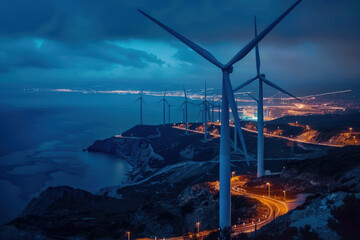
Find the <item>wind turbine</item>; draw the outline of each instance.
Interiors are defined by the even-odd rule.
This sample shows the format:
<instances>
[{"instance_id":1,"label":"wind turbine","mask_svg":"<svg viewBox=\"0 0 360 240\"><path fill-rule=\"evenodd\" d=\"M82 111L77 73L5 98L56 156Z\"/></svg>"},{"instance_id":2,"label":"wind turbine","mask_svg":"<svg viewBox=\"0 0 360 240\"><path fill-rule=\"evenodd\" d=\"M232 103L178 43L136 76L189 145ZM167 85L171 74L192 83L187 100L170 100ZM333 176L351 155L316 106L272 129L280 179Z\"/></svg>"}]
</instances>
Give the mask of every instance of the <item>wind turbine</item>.
<instances>
[{"instance_id":1,"label":"wind turbine","mask_svg":"<svg viewBox=\"0 0 360 240\"><path fill-rule=\"evenodd\" d=\"M181 109L183 117L182 123L185 123L185 114L186 110L184 108L182 109ZM187 134L187 131L186 132L185 134ZM187 130L187 126L186 129ZM180 109L179 108L179 110L180 110Z\"/></svg>"},{"instance_id":2,"label":"wind turbine","mask_svg":"<svg viewBox=\"0 0 360 240\"><path fill-rule=\"evenodd\" d=\"M188 103L192 104L192 103L188 101L185 86L184 88L184 93L185 101L180 105L179 109L183 106L184 106L185 122L185 133L187 136L188 132Z\"/></svg>"},{"instance_id":3,"label":"wind turbine","mask_svg":"<svg viewBox=\"0 0 360 240\"><path fill-rule=\"evenodd\" d=\"M165 120L166 122L165 118L166 108L166 103L169 104L167 100L166 99L166 89L164 92L163 98L157 103L163 102L163 126L165 126Z\"/></svg>"},{"instance_id":4,"label":"wind turbine","mask_svg":"<svg viewBox=\"0 0 360 240\"><path fill-rule=\"evenodd\" d=\"M243 135L242 133L240 121L236 107L233 91L230 80L230 73L232 73L234 64L244 58L255 46L259 42L286 16L302 1L298 0L271 24L237 53L228 63L224 64L220 62L209 52L193 42L176 32L157 20L142 11L138 9L138 11L177 38L200 55L216 66L221 69L223 75L222 84L221 128L220 151L219 157L220 167L220 195L219 193L220 202L219 206L220 210L219 223L222 233L225 234L225 231L231 227L231 210L230 206L231 202L230 183L231 172L230 163L230 147L229 108L230 105L234 117L236 126L239 134L241 143L247 163L249 164L249 159Z\"/></svg>"},{"instance_id":5,"label":"wind turbine","mask_svg":"<svg viewBox=\"0 0 360 240\"><path fill-rule=\"evenodd\" d=\"M205 82L204 96L203 105L203 110L204 118L203 116L204 126L204 139L206 142L207 138L207 126L208 120L209 108L208 104L209 104L207 100L207 93L206 80Z\"/></svg>"},{"instance_id":6,"label":"wind turbine","mask_svg":"<svg viewBox=\"0 0 360 240\"><path fill-rule=\"evenodd\" d=\"M214 111L216 107L215 100L215 95L213 95L213 96L210 109L211 109L211 122L215 122Z\"/></svg>"},{"instance_id":7,"label":"wind turbine","mask_svg":"<svg viewBox=\"0 0 360 240\"><path fill-rule=\"evenodd\" d=\"M203 104L201 102L199 105L198 103L199 109L199 111L196 118L196 122L197 120L198 122L199 116L201 116L201 122L204 122L204 116L203 112L204 112L203 108Z\"/></svg>"},{"instance_id":8,"label":"wind turbine","mask_svg":"<svg viewBox=\"0 0 360 240\"><path fill-rule=\"evenodd\" d=\"M233 146L234 144L233 149L233 153L236 153L237 151L237 130L235 124L234 126L234 137ZM236 101L235 102L236 104Z\"/></svg>"},{"instance_id":9,"label":"wind turbine","mask_svg":"<svg viewBox=\"0 0 360 240\"><path fill-rule=\"evenodd\" d=\"M217 106L218 110L218 121L221 122L221 102L219 98Z\"/></svg>"},{"instance_id":10,"label":"wind turbine","mask_svg":"<svg viewBox=\"0 0 360 240\"><path fill-rule=\"evenodd\" d=\"M170 120L170 112L171 114L170 108L176 105L172 105L167 102L168 104L168 121L169 125L171 121Z\"/></svg>"},{"instance_id":11,"label":"wind turbine","mask_svg":"<svg viewBox=\"0 0 360 240\"><path fill-rule=\"evenodd\" d=\"M256 65L257 75L253 78L245 82L233 90L235 92L249 84L254 81L258 79L259 80L258 99L249 94L247 95L256 101L258 105L257 113L258 117L257 118L257 128L258 132L257 145L257 177L262 177L264 174L264 132L263 103L263 83L264 83L300 101L302 101L296 97L265 78L265 74L260 74L260 58L258 44L256 44L255 49L256 61ZM255 39L257 36L257 31L256 16L254 20L255 26Z\"/></svg>"},{"instance_id":12,"label":"wind turbine","mask_svg":"<svg viewBox=\"0 0 360 240\"><path fill-rule=\"evenodd\" d=\"M143 103L145 103L143 100L143 89L140 94L140 97L135 101L140 101L140 125L143 125L143 111L142 113L143 109L142 111L143 107Z\"/></svg>"}]
</instances>

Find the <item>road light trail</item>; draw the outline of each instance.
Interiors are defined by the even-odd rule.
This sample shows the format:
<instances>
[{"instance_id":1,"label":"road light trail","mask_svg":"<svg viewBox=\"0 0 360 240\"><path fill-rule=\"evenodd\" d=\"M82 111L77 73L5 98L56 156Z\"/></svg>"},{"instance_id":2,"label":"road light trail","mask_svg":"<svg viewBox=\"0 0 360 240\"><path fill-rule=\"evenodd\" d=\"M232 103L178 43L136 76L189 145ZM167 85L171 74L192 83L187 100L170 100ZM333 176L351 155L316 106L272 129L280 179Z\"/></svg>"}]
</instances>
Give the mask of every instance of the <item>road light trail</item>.
<instances>
[{"instance_id":1,"label":"road light trail","mask_svg":"<svg viewBox=\"0 0 360 240\"><path fill-rule=\"evenodd\" d=\"M308 144L324 146L335 147L344 147L344 145L339 145L324 143L319 143L309 142L293 138L282 136L266 133L264 133L264 137L265 136L269 138L273 138L272 137L284 139L294 142L296 142ZM250 132L258 134L257 133L257 132L258 131L245 128L241 128L244 130ZM235 126L233 125L229 125L233 127Z\"/></svg>"},{"instance_id":2,"label":"road light trail","mask_svg":"<svg viewBox=\"0 0 360 240\"><path fill-rule=\"evenodd\" d=\"M237 185L233 183L232 186L232 194L237 195L242 195L251 198L255 199L261 202L269 208L269 213L266 218L256 223L257 229L261 229L260 228L274 220L272 216L274 216L274 211L275 213L275 218L282 215L287 213L288 209L287 204L283 202L270 197L264 196L259 195L247 192L243 189L241 187L241 182ZM233 230L236 232L241 233L249 233L255 231L255 220L254 223L237 226L233 226Z\"/></svg>"},{"instance_id":3,"label":"road light trail","mask_svg":"<svg viewBox=\"0 0 360 240\"><path fill-rule=\"evenodd\" d=\"M339 148L340 147L344 147L344 145L339 145L324 143L319 143L309 142L293 138L275 135L267 133L264 133L264 136L270 138L274 138L272 137L288 140L294 142L309 144L314 145L322 146L335 147ZM249 132L258 134L256 130L253 130L242 127L243 130ZM195 130L192 130L188 129L188 131L196 133L203 134L203 132ZM173 128L184 130L185 130L185 128L178 126L173 126ZM209 133L213 136L216 137L220 137L220 134ZM231 127L234 127L234 125L230 124Z\"/></svg>"}]
</instances>

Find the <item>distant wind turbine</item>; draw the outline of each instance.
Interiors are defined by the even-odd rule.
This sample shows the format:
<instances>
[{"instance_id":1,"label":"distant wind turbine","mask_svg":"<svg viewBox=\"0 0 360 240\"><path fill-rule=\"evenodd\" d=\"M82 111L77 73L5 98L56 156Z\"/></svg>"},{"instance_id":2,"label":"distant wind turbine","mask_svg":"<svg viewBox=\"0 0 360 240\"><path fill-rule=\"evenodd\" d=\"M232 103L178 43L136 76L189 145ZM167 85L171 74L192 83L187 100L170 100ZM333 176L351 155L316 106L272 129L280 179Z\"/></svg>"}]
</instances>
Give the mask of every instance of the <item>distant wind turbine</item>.
<instances>
[{"instance_id":1,"label":"distant wind turbine","mask_svg":"<svg viewBox=\"0 0 360 240\"><path fill-rule=\"evenodd\" d=\"M143 125L143 105L145 102L143 100L143 89L140 94L140 97L135 101L140 101L140 125Z\"/></svg>"},{"instance_id":2,"label":"distant wind turbine","mask_svg":"<svg viewBox=\"0 0 360 240\"><path fill-rule=\"evenodd\" d=\"M171 122L170 117L171 113L170 109L172 109L170 108L176 105L172 105L168 103L168 121L169 125Z\"/></svg>"},{"instance_id":3,"label":"distant wind turbine","mask_svg":"<svg viewBox=\"0 0 360 240\"><path fill-rule=\"evenodd\" d=\"M228 63L224 64L220 62L209 52L203 48L181 35L142 11L138 9L138 11L177 38L200 55L221 69L223 74L222 85L222 96L221 125L220 152L219 156L220 168L220 182L219 207L220 211L219 218L219 224L222 234L225 234L225 230L231 228L231 193L230 180L231 176L230 155L230 139L229 116L229 106L230 106L240 138L243 151L248 164L249 164L249 158L247 151L235 102L233 91L230 80L230 75L233 71L233 65L245 57L255 46L259 42L286 16L302 1L298 0L279 17L264 30L237 53Z\"/></svg>"},{"instance_id":4,"label":"distant wind turbine","mask_svg":"<svg viewBox=\"0 0 360 240\"><path fill-rule=\"evenodd\" d=\"M185 121L185 113L186 111L183 107L181 110L183 117L182 123L185 123L186 119ZM187 131L184 133L187 134ZM180 111L180 110L181 109L177 110ZM186 128L187 130L187 127Z\"/></svg>"},{"instance_id":5,"label":"distant wind turbine","mask_svg":"<svg viewBox=\"0 0 360 240\"><path fill-rule=\"evenodd\" d=\"M256 59L256 63L257 75L253 78L245 82L233 90L235 92L239 90L254 81L258 79L259 81L259 88L258 99L249 94L248 96L257 101L258 105L257 130L258 130L257 157L257 176L261 178L264 174L264 132L263 128L264 124L263 111L263 83L264 83L300 101L301 100L283 89L273 83L265 78L265 75L260 73L260 60L258 44L256 44L255 49ZM256 16L255 19L255 39L257 36L257 31Z\"/></svg>"},{"instance_id":6,"label":"distant wind turbine","mask_svg":"<svg viewBox=\"0 0 360 240\"><path fill-rule=\"evenodd\" d=\"M167 100L166 99L166 89L164 92L163 98L157 103L163 102L163 126L165 126L166 122L165 124L166 120L165 118L166 110L166 104L169 104Z\"/></svg>"},{"instance_id":7,"label":"distant wind turbine","mask_svg":"<svg viewBox=\"0 0 360 240\"><path fill-rule=\"evenodd\" d=\"M185 126L185 135L189 134L188 133L188 104L194 104L189 101L188 100L186 90L184 86L183 91L184 89L184 95L185 99L183 103L180 105L179 109L179 111L181 107L185 107L183 108L185 116L185 122L184 120Z\"/></svg>"},{"instance_id":8,"label":"distant wind turbine","mask_svg":"<svg viewBox=\"0 0 360 240\"><path fill-rule=\"evenodd\" d=\"M203 105L203 109L204 119L203 117L204 123L204 139L206 142L208 133L207 128L208 120L209 108L209 104L207 100L207 91L206 80L205 82L204 96Z\"/></svg>"},{"instance_id":9,"label":"distant wind turbine","mask_svg":"<svg viewBox=\"0 0 360 240\"><path fill-rule=\"evenodd\" d=\"M214 111L216 107L215 101L215 97L213 94L213 98L211 104L211 122L215 122Z\"/></svg>"}]
</instances>

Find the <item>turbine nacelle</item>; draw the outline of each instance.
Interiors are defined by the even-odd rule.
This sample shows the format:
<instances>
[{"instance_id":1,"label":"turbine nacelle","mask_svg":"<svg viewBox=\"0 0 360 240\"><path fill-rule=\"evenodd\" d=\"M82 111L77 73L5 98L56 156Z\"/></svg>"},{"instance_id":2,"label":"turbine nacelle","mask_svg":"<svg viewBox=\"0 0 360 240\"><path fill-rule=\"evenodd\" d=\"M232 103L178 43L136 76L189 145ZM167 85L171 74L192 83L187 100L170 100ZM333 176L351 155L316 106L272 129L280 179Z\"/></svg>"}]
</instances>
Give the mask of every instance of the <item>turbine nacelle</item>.
<instances>
[{"instance_id":1,"label":"turbine nacelle","mask_svg":"<svg viewBox=\"0 0 360 240\"><path fill-rule=\"evenodd\" d=\"M265 78L266 77L265 74L260 74L259 77L261 78Z\"/></svg>"},{"instance_id":2,"label":"turbine nacelle","mask_svg":"<svg viewBox=\"0 0 360 240\"><path fill-rule=\"evenodd\" d=\"M225 67L225 65L222 69L223 71L227 71L228 73L232 73L233 71L233 66Z\"/></svg>"}]
</instances>

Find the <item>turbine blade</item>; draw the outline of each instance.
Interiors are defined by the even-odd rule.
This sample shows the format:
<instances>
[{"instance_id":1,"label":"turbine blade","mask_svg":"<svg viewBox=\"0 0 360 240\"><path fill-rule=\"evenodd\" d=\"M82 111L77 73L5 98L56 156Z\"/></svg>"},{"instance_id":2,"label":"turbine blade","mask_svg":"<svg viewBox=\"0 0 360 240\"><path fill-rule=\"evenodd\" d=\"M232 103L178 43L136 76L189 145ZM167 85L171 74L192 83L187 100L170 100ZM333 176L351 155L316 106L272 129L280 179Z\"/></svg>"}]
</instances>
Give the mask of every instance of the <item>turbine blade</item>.
<instances>
[{"instance_id":1,"label":"turbine blade","mask_svg":"<svg viewBox=\"0 0 360 240\"><path fill-rule=\"evenodd\" d=\"M184 101L180 106L178 110L179 112L181 108L185 103Z\"/></svg>"},{"instance_id":2,"label":"turbine blade","mask_svg":"<svg viewBox=\"0 0 360 240\"><path fill-rule=\"evenodd\" d=\"M255 77L245 82L236 88L235 88L233 92L235 92L239 90L252 82L258 78L258 76Z\"/></svg>"},{"instance_id":3,"label":"turbine blade","mask_svg":"<svg viewBox=\"0 0 360 240\"><path fill-rule=\"evenodd\" d=\"M157 103L157 104L162 102L163 100L164 99L160 99Z\"/></svg>"},{"instance_id":4,"label":"turbine blade","mask_svg":"<svg viewBox=\"0 0 360 240\"><path fill-rule=\"evenodd\" d=\"M301 102L303 101L301 100L295 96L283 89L272 82L266 79L261 77L261 80L265 83L271 87L272 87L292 97Z\"/></svg>"},{"instance_id":5,"label":"turbine blade","mask_svg":"<svg viewBox=\"0 0 360 240\"><path fill-rule=\"evenodd\" d=\"M256 59L257 75L261 74L260 73L260 61L259 50L258 45L257 43L255 47L256 53ZM255 18L255 39L257 36L257 28L256 15Z\"/></svg>"},{"instance_id":6,"label":"turbine blade","mask_svg":"<svg viewBox=\"0 0 360 240\"><path fill-rule=\"evenodd\" d=\"M224 67L223 66L223 64L218 61L212 54L198 45L191 41L185 37L176 32L157 20L152 17L139 9L138 10L138 11L151 20L157 24L171 34L177 38L196 52L203 57L212 63L220 68Z\"/></svg>"},{"instance_id":7,"label":"turbine blade","mask_svg":"<svg viewBox=\"0 0 360 240\"><path fill-rule=\"evenodd\" d=\"M233 116L235 123L236 128L237 128L245 158L248 165L249 167L249 159L245 142L243 134L241 127L241 125L237 109L237 106L235 100L228 73L225 73L224 76L224 82L226 94L226 96L228 99L229 104L232 111Z\"/></svg>"},{"instance_id":8,"label":"turbine blade","mask_svg":"<svg viewBox=\"0 0 360 240\"><path fill-rule=\"evenodd\" d=\"M264 30L255 38L250 42L243 48L226 64L224 68L228 68L230 67L238 61L245 57L255 46L257 44L284 18L303 0L299 0L296 2L279 17L274 21Z\"/></svg>"}]
</instances>

